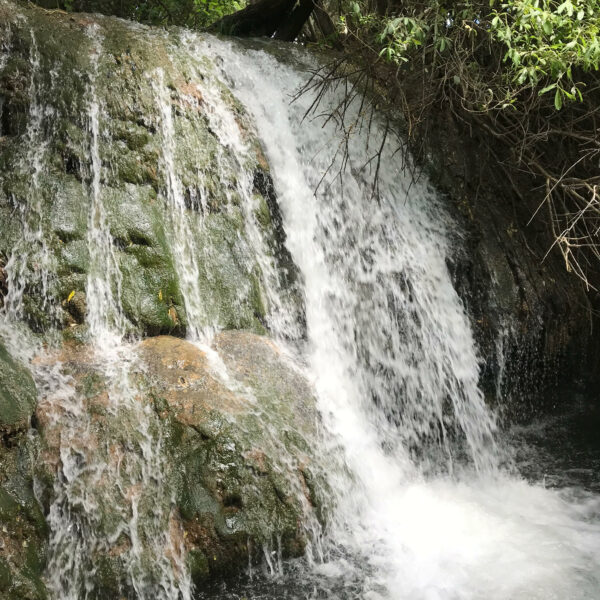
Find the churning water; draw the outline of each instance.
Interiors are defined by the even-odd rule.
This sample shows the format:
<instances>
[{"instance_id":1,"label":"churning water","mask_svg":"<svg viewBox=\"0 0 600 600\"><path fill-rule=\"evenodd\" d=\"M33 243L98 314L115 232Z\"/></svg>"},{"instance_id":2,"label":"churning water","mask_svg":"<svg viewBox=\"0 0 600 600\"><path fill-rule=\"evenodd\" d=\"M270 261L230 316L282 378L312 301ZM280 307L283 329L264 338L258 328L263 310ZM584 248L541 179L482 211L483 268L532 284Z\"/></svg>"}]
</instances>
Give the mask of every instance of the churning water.
<instances>
[{"instance_id":1,"label":"churning water","mask_svg":"<svg viewBox=\"0 0 600 600\"><path fill-rule=\"evenodd\" d=\"M309 111L313 99L308 93L291 102L293 94L306 83L313 60L298 49L245 45L182 33L179 45L191 72L205 70L207 58L251 116L269 162L289 250L300 272L305 315L302 323L292 307L254 220L253 173L244 166L247 148L231 108L211 77L198 84L211 127L223 146L238 157L235 193L244 205L247 239L240 242L260 266L270 312L268 326L313 382L330 443L325 453L337 456L328 474L335 508L318 551L286 565L276 577L196 591L199 596L231 598L321 598L383 600L593 600L600 597L600 496L579 487L547 488L542 480L532 484L516 474L511 452L478 386L479 370L477 351L467 315L450 279L445 260L454 252L448 238L454 223L425 181L415 183L402 168L392 140L383 146L379 161L371 160L383 130L377 120L362 128L357 105L344 106L341 91L331 90L323 98L320 115ZM104 49L100 30L89 26L91 57L86 86L88 234L87 318L96 348L89 359L108 381L107 419L131 424L131 441L124 445L126 456L97 457L93 427L71 380L39 361L35 374L54 423L61 428L61 467L48 520L51 531L47 582L55 599L86 599L96 567L94 560L126 535L128 577L138 599L187 600L193 595L181 548L173 540L172 492L164 483L160 434L153 424L149 408L137 401L133 378L139 366L121 304L121 273L107 221L102 181L109 166L101 164L99 144L106 135L97 63ZM170 233L168 241L181 284L191 341L207 343L219 324L199 279L212 276L193 258L203 217L189 212L175 165L177 140L170 98L162 70L147 73L154 91L156 132L161 138L164 188L160 193ZM39 254L37 277L45 299L53 267L44 240L38 179L43 168L45 110L35 76L40 60L34 39L30 109L24 169L30 170L30 204L22 215L24 248L16 248L7 265L8 291L1 314L0 333L13 352L19 352L13 332L22 310L28 252ZM114 506L110 528L98 521L98 503ZM341 106L353 126L347 145L340 134ZM138 520L139 509L154 502L153 519ZM371 178L378 163L379 183L375 194Z\"/></svg>"}]
</instances>

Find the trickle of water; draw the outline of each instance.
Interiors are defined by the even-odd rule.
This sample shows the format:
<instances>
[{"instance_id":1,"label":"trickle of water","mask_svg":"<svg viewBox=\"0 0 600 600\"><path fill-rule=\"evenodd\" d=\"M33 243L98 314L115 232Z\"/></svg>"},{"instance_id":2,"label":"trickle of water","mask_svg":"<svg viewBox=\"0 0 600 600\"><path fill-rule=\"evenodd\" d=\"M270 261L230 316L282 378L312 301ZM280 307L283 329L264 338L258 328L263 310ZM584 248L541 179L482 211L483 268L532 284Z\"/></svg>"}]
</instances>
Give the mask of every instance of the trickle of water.
<instances>
[{"instance_id":1,"label":"trickle of water","mask_svg":"<svg viewBox=\"0 0 600 600\"><path fill-rule=\"evenodd\" d=\"M212 174L205 174L205 178L216 177L220 181L229 205L239 203L244 217L244 237L237 241L248 261L247 270L255 272L262 282L261 291L266 295L262 299L267 308L267 324L270 330L284 337L296 339L302 335L302 328L299 324L297 298L292 297L285 274L280 273L275 249L268 247L265 232L261 230L257 217L260 207L252 170L252 155L242 127L252 128L252 123L239 124L240 115L235 115L231 102L223 98L225 91L223 84L207 73L200 59L198 37L186 31L181 40L186 49L195 73L194 93L183 96L166 85L164 74L160 69L151 75L159 117L159 129L164 143L161 164L165 181L166 216L171 226L171 245L184 298L188 325L187 337L192 341L202 341L204 351L209 349L209 344L214 334L222 325L215 320L215 296L199 284L204 279L210 282L215 276L197 258L207 251L198 240L198 232L205 228L204 217L209 211L208 202L209 191L204 187L184 190L177 168L176 154L177 138L172 104L176 102L185 102L198 108L208 121L210 130L220 141L211 166ZM198 205L200 209L196 216L190 209L190 205ZM235 172L234 184L230 186L225 183L231 180L232 168Z\"/></svg>"},{"instance_id":2,"label":"trickle of water","mask_svg":"<svg viewBox=\"0 0 600 600\"><path fill-rule=\"evenodd\" d=\"M92 25L89 29L91 44L91 68L89 88L89 125L91 180L89 193L91 201L88 219L87 242L90 259L89 273L87 278L86 295L88 300L87 317L91 337L100 350L108 351L113 345L115 335L122 335L125 328L125 320L120 302L122 283L122 278L106 216L102 195L102 164L99 152L101 106L97 92L97 86L99 59L102 53L102 41L97 25Z\"/></svg>"},{"instance_id":3,"label":"trickle of water","mask_svg":"<svg viewBox=\"0 0 600 600\"><path fill-rule=\"evenodd\" d=\"M151 76L160 118L160 129L163 140L162 166L166 182L165 194L167 206L167 214L172 230L171 246L184 300L188 327L188 338L194 341L202 341L208 344L213 334L212 329L209 325L210 321L205 309L206 305L200 287L200 274L197 258L198 252L190 225L190 217L187 210L182 186L176 171L174 155L176 140L173 121L170 92L164 81L164 73L160 69ZM200 190L200 203L205 206L204 190Z\"/></svg>"},{"instance_id":4,"label":"trickle of water","mask_svg":"<svg viewBox=\"0 0 600 600\"><path fill-rule=\"evenodd\" d=\"M128 327L120 304L121 274L104 206L102 179L103 168L99 148L102 131L102 104L96 87L102 53L102 38L96 25L89 28L91 72L88 93L90 176L89 192L90 202L87 239L90 262L86 293L88 301L86 319L93 344L92 356L88 357L90 371L102 378L106 385L106 399L102 405L104 434L98 431L97 419L92 418L89 400L76 391L77 382L66 376L43 399L42 408L49 416L50 425L60 430L60 467L54 487L54 499L48 518L51 532L49 546L48 585L54 597L61 600L78 600L86 597L99 585L100 557L118 556L127 575L123 585L134 590L138 600L190 600L191 584L177 522L172 511L174 490L167 489L162 433L152 407L143 401L133 381L141 368L133 344L123 341Z\"/></svg>"},{"instance_id":5,"label":"trickle of water","mask_svg":"<svg viewBox=\"0 0 600 600\"><path fill-rule=\"evenodd\" d=\"M30 70L30 80L28 94L30 100L27 129L25 136L27 150L19 167L22 172L27 173L28 199L26 204L17 204L15 208L22 225L22 237L13 249L5 266L7 278L7 293L4 298L4 304L1 310L10 321L19 321L24 315L23 297L27 287L38 289L43 302L43 308L47 308L50 315L54 314L49 304L49 286L53 265L52 254L48 247L44 229L42 207L44 200L40 180L46 166L45 157L48 145L48 139L44 129L52 126L48 124L53 114L43 102L45 91L41 85L42 71L40 55L34 31L31 31Z\"/></svg>"}]
</instances>

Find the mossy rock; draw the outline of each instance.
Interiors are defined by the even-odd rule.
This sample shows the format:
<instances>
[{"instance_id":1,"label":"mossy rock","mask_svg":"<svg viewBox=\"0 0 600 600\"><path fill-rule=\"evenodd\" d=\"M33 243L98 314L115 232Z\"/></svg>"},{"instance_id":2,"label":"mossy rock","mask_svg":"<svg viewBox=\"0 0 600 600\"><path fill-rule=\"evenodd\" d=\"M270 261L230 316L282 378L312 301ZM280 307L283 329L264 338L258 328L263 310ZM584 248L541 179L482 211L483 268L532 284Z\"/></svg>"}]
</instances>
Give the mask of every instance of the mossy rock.
<instances>
[{"instance_id":1,"label":"mossy rock","mask_svg":"<svg viewBox=\"0 0 600 600\"><path fill-rule=\"evenodd\" d=\"M28 370L12 359L4 346L0 342L0 428L10 431L26 428L35 408L37 395L36 387L32 377Z\"/></svg>"},{"instance_id":2,"label":"mossy rock","mask_svg":"<svg viewBox=\"0 0 600 600\"><path fill-rule=\"evenodd\" d=\"M240 191L240 170L268 169L249 116L220 81L209 60L191 54L179 31L167 33L96 15L48 13L32 5L8 3L1 8L5 17L0 29L7 60L0 74L0 93L5 117L15 124L0 139L0 255L8 259L13 252L26 256L24 316L36 331L85 323L86 314L65 304L73 292L85 294L90 266L88 232L94 195L92 181L99 183L98 193L113 244L114 260L120 271L120 301L127 323L126 332L144 336L162 333L184 335L189 321L183 296L188 267L177 264L175 248L182 230L174 225L171 193L185 204L186 236L192 238L189 251L198 267L197 284L204 312L196 317L195 327L246 328L263 333L267 310L264 278L248 232ZM220 101L248 151L237 154L234 145L225 144L209 103ZM255 216L267 248L275 248L276 224L266 213L274 207L272 199ZM90 111L92 100L98 104L98 134L92 135ZM41 232L45 247L24 239L25 230ZM165 134L164 110L169 112L175 144ZM91 150L97 145L101 169L95 176ZM41 276L48 279L47 297L42 296ZM33 151L38 165L32 178ZM41 256L47 247L51 257Z\"/></svg>"},{"instance_id":3,"label":"mossy rock","mask_svg":"<svg viewBox=\"0 0 600 600\"><path fill-rule=\"evenodd\" d=\"M179 466L174 481L177 491L177 502L186 534L186 542L196 581L209 577L237 572L247 564L249 556L280 539L284 556L297 556L303 552L310 526L317 526L325 496L325 480L313 451L318 434L318 417L312 392L306 381L287 361L275 344L265 337L246 331L228 331L216 336L214 347L227 369L227 385L211 364L210 357L188 342L164 336L145 340L140 348L155 397L160 398L161 413L166 422L181 429L176 444L170 446L173 462Z\"/></svg>"},{"instance_id":4,"label":"mossy rock","mask_svg":"<svg viewBox=\"0 0 600 600\"><path fill-rule=\"evenodd\" d=\"M46 591L42 578L46 562L46 557L48 528L44 516L33 491L33 476L37 454L37 438L24 431L18 431L13 433L0 444L0 599L12 600L16 598L27 600L42 600L46 598Z\"/></svg>"},{"instance_id":5,"label":"mossy rock","mask_svg":"<svg viewBox=\"0 0 600 600\"><path fill-rule=\"evenodd\" d=\"M59 417L61 408L43 398L36 411L36 425L40 435L40 454L46 473L55 473L61 463L61 444L86 442L78 447L86 464L101 463L107 473L118 469L118 487L111 476L97 480L89 469L90 487L99 509L92 514L97 556L84 559L97 566L93 579L98 599L108 590L120 590L126 597L128 586L128 554L132 542L121 527L132 519L128 494L139 494L136 506L143 560L152 563L153 545L145 542L168 530L175 548L182 548L194 582L238 573L247 567L248 561L261 562L264 548L280 549L285 557L301 555L310 536L324 518L327 494L324 474L315 451L319 443L319 420L312 389L271 340L248 331L232 331L219 334L210 353L191 343L171 336L153 336L131 346L132 363L131 382L137 391L134 403L110 405L111 381L102 370L92 347L68 342L58 354L41 357L43 368L58 366L72 380L83 411L78 420L83 430L73 440ZM140 489L141 449L147 447L149 437L156 442L158 466ZM52 478L38 477L46 512L56 498ZM23 514L22 502L0 494L0 514Z\"/></svg>"}]
</instances>

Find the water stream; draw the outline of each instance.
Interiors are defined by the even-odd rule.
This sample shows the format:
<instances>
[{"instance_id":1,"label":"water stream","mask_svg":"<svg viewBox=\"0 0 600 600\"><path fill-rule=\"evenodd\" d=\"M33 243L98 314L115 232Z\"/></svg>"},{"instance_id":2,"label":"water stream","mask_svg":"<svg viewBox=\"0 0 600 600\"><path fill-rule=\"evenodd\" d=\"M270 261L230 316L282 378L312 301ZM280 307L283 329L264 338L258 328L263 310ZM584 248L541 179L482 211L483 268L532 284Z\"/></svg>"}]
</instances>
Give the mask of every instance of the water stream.
<instances>
[{"instance_id":1,"label":"water stream","mask_svg":"<svg viewBox=\"0 0 600 600\"><path fill-rule=\"evenodd\" d=\"M323 418L335 439L341 441L352 477L331 473L338 499L337 511L329 533L333 547L344 549L342 557L317 570L325 597L420 599L534 599L595 598L600 591L598 496L553 490L525 482L510 467L509 450L500 443L494 416L486 407L478 386L478 357L468 320L451 283L445 260L452 250L447 229L454 226L426 182L414 183L400 165L391 142L383 153L378 198L370 194L370 170L364 167L370 152L365 131L352 136L347 169L338 178L340 133L334 121L307 112L313 99L308 95L291 104L294 93L308 77L260 48L243 50L234 44L211 40L200 44L201 51L214 57L237 96L252 113L271 165L291 252L304 277L308 342L305 352L320 401ZM338 106L340 99L333 91L325 108ZM356 570L363 571L362 581L356 585ZM318 187L328 168L332 174ZM343 582L354 582L351 592Z\"/></svg>"}]
</instances>

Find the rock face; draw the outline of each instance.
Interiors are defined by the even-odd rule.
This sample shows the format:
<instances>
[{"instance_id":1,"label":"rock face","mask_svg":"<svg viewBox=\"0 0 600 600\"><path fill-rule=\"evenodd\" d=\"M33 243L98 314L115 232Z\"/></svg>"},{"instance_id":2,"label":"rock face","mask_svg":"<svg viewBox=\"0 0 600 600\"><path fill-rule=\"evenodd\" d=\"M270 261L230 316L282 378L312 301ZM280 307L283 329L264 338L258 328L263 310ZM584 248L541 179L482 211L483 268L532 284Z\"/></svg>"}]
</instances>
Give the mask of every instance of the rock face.
<instances>
[{"instance_id":1,"label":"rock face","mask_svg":"<svg viewBox=\"0 0 600 600\"><path fill-rule=\"evenodd\" d=\"M13 360L4 346L0 342L0 430L10 433L26 430L29 424L29 419L34 412L37 396L36 387L31 375L24 367Z\"/></svg>"},{"instance_id":2,"label":"rock face","mask_svg":"<svg viewBox=\"0 0 600 600\"><path fill-rule=\"evenodd\" d=\"M297 271L289 254L268 167L249 118L196 46L201 40L180 31L164 32L101 16L73 15L0 0L0 319L10 327L23 320L45 346L30 366L33 377L0 347L0 526L0 599L60 597L70 590L92 589L90 600L132 597L132 586L146 589L146 598L186 577L186 561L194 582L239 570L277 550L284 556L299 556L323 518L324 479L315 458L319 424L311 388L264 334L272 298L284 304L302 336L302 299L296 287ZM110 360L97 349L89 330L99 323L119 340L121 355ZM228 330L217 336L212 351L163 334L184 336L192 325L194 329Z\"/></svg>"},{"instance_id":3,"label":"rock face","mask_svg":"<svg viewBox=\"0 0 600 600\"><path fill-rule=\"evenodd\" d=\"M215 576L235 573L253 561L262 561L266 549L280 551L283 556L299 556L309 538L319 531L325 492L324 477L315 455L318 442L318 418L311 388L269 339L246 331L227 331L216 336L213 349L202 350L187 341L167 336L148 338L130 351L139 357L132 363L132 384L135 390L134 406L111 401L115 391L100 368L91 348L68 344L59 356L44 358L44 368L58 364L84 401L75 426L64 415L64 403L43 397L36 412L47 485L42 494L47 511L58 503L57 488L52 483L56 471L74 446L81 464L107 465L101 471L112 476L95 477L92 485L81 475L87 501L96 507L94 516L94 572L92 576L98 598L127 593L133 549L127 527L136 504L138 535L159 535L161 530L169 530L165 553L173 552L188 563L192 579L197 583ZM138 472L136 457L146 442L142 429L150 434L156 457L152 459L152 470L147 479ZM90 525L86 519L80 519L81 530ZM166 501L167 507L159 509L159 503Z\"/></svg>"},{"instance_id":4,"label":"rock face","mask_svg":"<svg viewBox=\"0 0 600 600\"><path fill-rule=\"evenodd\" d=\"M164 336L148 339L141 344L140 353L149 368L152 393L161 407L161 416L170 418L179 433L177 444L172 447L178 467L176 478L177 501L186 535L186 546L193 561L193 573L196 578L235 570L248 562L248 555L261 557L263 546L280 545L284 555L295 556L302 554L309 530L318 531L317 511L321 506L322 475L315 460L313 443L317 439L318 418L312 393L304 378L288 364L276 346L266 338L248 332L228 331L217 335L214 344L216 354L211 358L188 342Z\"/></svg>"},{"instance_id":5,"label":"rock face","mask_svg":"<svg viewBox=\"0 0 600 600\"><path fill-rule=\"evenodd\" d=\"M36 448L35 438L29 437L27 430L36 404L36 387L30 373L21 365L11 358L4 346L0 343L0 426L2 433L0 441L0 598L10 600L17 598L25 600L36 600L44 597L44 587L41 577L45 562L47 526L40 506L35 498L33 488Z\"/></svg>"},{"instance_id":6,"label":"rock face","mask_svg":"<svg viewBox=\"0 0 600 600\"><path fill-rule=\"evenodd\" d=\"M242 172L260 172L257 182L269 177L260 147L243 110L214 76L212 66L200 57L191 61L186 34L167 34L108 18L64 14L10 3L0 3L0 223L0 305L7 291L7 279L17 277L25 284L18 298L6 299L39 332L53 326L79 328L86 323L88 277L95 275L90 249L90 230L106 222L122 307L130 332L149 334L185 332L188 322L183 296L190 268L195 269L203 322L223 328L249 328L262 333L266 307L263 272L247 247L251 228L264 238L267 260L276 264L282 245L271 219L267 187L243 179ZM194 243L181 249L183 226L194 232ZM91 215L93 203L102 208ZM183 256L189 264L178 264Z\"/></svg>"},{"instance_id":7,"label":"rock face","mask_svg":"<svg viewBox=\"0 0 600 600\"><path fill-rule=\"evenodd\" d=\"M550 227L546 221L547 209L538 210L544 199L543 186L524 175L516 181L510 182L498 162L509 158L500 144L490 153L490 136L457 122L449 110L438 115L421 140L428 156L428 169L434 183L447 197L451 212L457 219L464 234L458 242L455 260L450 266L456 287L469 313L481 354L482 383L491 402L502 397L502 412L510 418L524 419L561 399L556 392L564 382L571 386L576 378L594 391L599 371L598 344L597 292L586 290L573 273L568 273L560 252L554 247Z\"/></svg>"}]
</instances>

